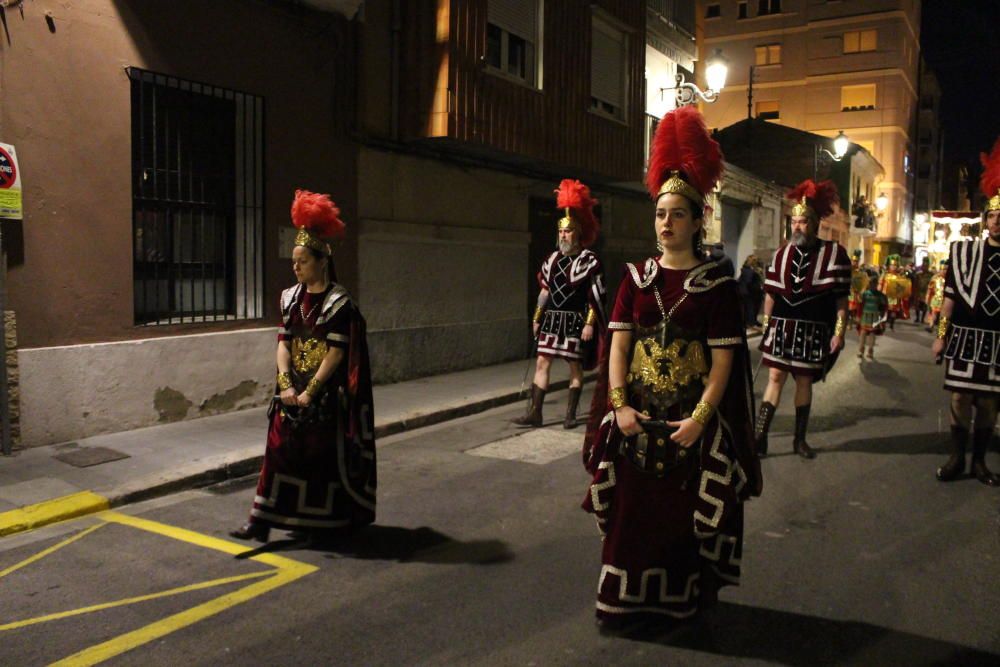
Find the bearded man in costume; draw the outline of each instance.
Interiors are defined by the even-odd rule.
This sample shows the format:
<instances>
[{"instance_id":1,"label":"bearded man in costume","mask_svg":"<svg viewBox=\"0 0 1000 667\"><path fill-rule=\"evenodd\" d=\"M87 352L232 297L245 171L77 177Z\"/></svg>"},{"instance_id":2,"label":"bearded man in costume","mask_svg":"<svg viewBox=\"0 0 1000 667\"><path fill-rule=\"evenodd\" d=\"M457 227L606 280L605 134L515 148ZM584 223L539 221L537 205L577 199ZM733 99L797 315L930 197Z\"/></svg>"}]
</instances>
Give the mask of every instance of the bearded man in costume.
<instances>
[{"instance_id":1,"label":"bearded man in costume","mask_svg":"<svg viewBox=\"0 0 1000 667\"><path fill-rule=\"evenodd\" d=\"M614 303L610 341L603 349L583 454L584 463L593 480L583 505L595 518L604 536L595 616L602 631L621 632L643 622L658 623L688 618L714 603L719 587L739 583L743 528L743 502L761 489L759 465L752 449L752 398L746 338L738 287L730 269L706 258L701 245L706 196L714 187L722 170L722 155L695 106L685 106L667 114L658 125L652 146L647 185L655 205L653 227L660 253L643 261L628 264Z\"/></svg>"},{"instance_id":2,"label":"bearded man in costume","mask_svg":"<svg viewBox=\"0 0 1000 667\"><path fill-rule=\"evenodd\" d=\"M558 248L545 259L537 276L540 289L532 325L537 344L537 360L529 407L525 416L512 420L517 426L538 427L542 425L542 408L549 381L552 358L562 358L568 362L570 370L569 394L563 426L568 430L577 427L576 412L583 385L583 371L593 369L596 363L596 347L604 333L606 325L604 276L600 258L588 248L597 240L600 226L592 210L600 202L592 197L589 188L577 180L564 179L556 191L556 206L565 213L558 223Z\"/></svg>"},{"instance_id":3,"label":"bearded man in costume","mask_svg":"<svg viewBox=\"0 0 1000 667\"><path fill-rule=\"evenodd\" d=\"M951 392L950 411L952 453L947 462L936 471L940 481L951 481L964 475L966 446L972 430L972 475L984 485L1000 486L1000 478L986 467L985 457L995 426L1000 394L1000 138L988 156L981 156L984 168L980 181L981 191L988 197L982 220L989 237L952 242L937 336L932 348L935 358L943 355L945 363L945 389Z\"/></svg>"},{"instance_id":4,"label":"bearded man in costume","mask_svg":"<svg viewBox=\"0 0 1000 667\"><path fill-rule=\"evenodd\" d=\"M769 368L769 378L754 430L759 455L766 455L768 432L788 374L795 379L795 427L793 443L794 452L806 459L815 458L815 453L806 441L814 382L823 380L843 347L851 278L851 265L846 250L837 242L817 238L820 220L832 213L839 200L834 184L830 180L815 184L811 179L803 182L787 195L794 203L791 219L792 239L777 250L768 269L765 283L764 330L760 347L763 353L762 364Z\"/></svg>"},{"instance_id":5,"label":"bearded man in costume","mask_svg":"<svg viewBox=\"0 0 1000 667\"><path fill-rule=\"evenodd\" d=\"M887 313L889 328L894 331L894 323L896 319L908 320L909 316L909 300L912 290L911 280L900 270L900 257L897 253L888 257L886 263L887 271L882 277L878 290L885 294L888 300L888 313Z\"/></svg>"},{"instance_id":6,"label":"bearded man in costume","mask_svg":"<svg viewBox=\"0 0 1000 667\"><path fill-rule=\"evenodd\" d=\"M297 230L292 265L298 283L282 292L279 303L281 316L276 353L277 376L274 396L268 413L269 423L264 459L248 523L230 533L233 537L267 542L272 527L323 537L369 524L375 519L376 468L372 390L365 321L346 289L336 281L329 241L343 238L346 229L330 196L297 189L290 213Z\"/></svg>"}]
</instances>

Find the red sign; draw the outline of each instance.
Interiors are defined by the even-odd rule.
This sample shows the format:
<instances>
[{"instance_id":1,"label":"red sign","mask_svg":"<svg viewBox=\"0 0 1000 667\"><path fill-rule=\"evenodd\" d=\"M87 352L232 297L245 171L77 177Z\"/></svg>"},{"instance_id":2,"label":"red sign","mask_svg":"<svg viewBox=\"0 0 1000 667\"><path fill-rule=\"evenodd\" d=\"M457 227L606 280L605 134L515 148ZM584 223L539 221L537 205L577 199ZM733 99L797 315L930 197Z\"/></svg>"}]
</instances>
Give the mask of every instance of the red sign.
<instances>
[{"instance_id":1,"label":"red sign","mask_svg":"<svg viewBox=\"0 0 1000 667\"><path fill-rule=\"evenodd\" d=\"M14 186L17 178L16 168L14 160L10 154L0 146L0 189L8 189Z\"/></svg>"}]
</instances>

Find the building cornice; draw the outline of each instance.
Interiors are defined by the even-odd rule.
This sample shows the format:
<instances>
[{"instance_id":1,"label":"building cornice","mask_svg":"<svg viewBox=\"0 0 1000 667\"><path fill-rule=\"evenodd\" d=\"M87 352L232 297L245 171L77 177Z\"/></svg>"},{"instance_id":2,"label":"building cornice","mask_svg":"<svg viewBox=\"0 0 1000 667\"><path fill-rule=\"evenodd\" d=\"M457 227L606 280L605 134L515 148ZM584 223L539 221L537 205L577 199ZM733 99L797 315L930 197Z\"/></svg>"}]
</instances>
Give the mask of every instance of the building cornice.
<instances>
[{"instance_id":1,"label":"building cornice","mask_svg":"<svg viewBox=\"0 0 1000 667\"><path fill-rule=\"evenodd\" d=\"M722 36L705 38L700 41L706 45L742 40L758 39L763 37L778 36L806 32L816 29L874 21L894 19L901 19L907 27L912 38L919 44L919 39L908 15L903 10L891 10L893 11L877 12L809 21L804 25L749 32L734 33Z\"/></svg>"}]
</instances>

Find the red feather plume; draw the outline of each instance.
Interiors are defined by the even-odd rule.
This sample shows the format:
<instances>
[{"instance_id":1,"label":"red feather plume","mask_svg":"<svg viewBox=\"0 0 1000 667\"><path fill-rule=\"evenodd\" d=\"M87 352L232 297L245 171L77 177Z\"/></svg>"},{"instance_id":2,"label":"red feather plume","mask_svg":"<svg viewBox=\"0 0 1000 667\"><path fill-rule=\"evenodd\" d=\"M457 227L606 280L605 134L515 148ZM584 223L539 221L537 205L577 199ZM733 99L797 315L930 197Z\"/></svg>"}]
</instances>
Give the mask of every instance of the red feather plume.
<instances>
[{"instance_id":1,"label":"red feather plume","mask_svg":"<svg viewBox=\"0 0 1000 667\"><path fill-rule=\"evenodd\" d=\"M559 188L554 191L557 196L557 207L561 209L568 208L572 209L574 219L579 222L581 227L580 244L584 247L590 247L597 239L599 228L599 223L593 213L593 209L599 202L591 196L590 188L578 180L562 179Z\"/></svg>"},{"instance_id":2,"label":"red feather plume","mask_svg":"<svg viewBox=\"0 0 1000 667\"><path fill-rule=\"evenodd\" d=\"M339 217L340 211L327 194L321 194L297 189L291 208L291 216L293 225L300 229L305 229L315 236L325 239L340 239L345 235L346 225Z\"/></svg>"},{"instance_id":3,"label":"red feather plume","mask_svg":"<svg viewBox=\"0 0 1000 667\"><path fill-rule=\"evenodd\" d=\"M997 195L1000 190L1000 138L998 138L989 154L981 153L980 158L983 167L983 171L980 180L980 188L982 192L987 198L991 198Z\"/></svg>"},{"instance_id":4,"label":"red feather plume","mask_svg":"<svg viewBox=\"0 0 1000 667\"><path fill-rule=\"evenodd\" d=\"M704 196L713 189L721 176L723 168L723 156L719 145L709 134L702 116L695 106L684 106L665 115L658 125L651 145L646 184L651 197L655 200L663 183L670 178L670 171L679 171L684 179Z\"/></svg>"},{"instance_id":5,"label":"red feather plume","mask_svg":"<svg viewBox=\"0 0 1000 667\"><path fill-rule=\"evenodd\" d=\"M811 179L807 179L787 193L786 197L795 202L799 202L805 197L808 205L816 212L818 219L822 219L833 213L834 207L840 203L838 192L833 181L828 180L817 183Z\"/></svg>"}]
</instances>

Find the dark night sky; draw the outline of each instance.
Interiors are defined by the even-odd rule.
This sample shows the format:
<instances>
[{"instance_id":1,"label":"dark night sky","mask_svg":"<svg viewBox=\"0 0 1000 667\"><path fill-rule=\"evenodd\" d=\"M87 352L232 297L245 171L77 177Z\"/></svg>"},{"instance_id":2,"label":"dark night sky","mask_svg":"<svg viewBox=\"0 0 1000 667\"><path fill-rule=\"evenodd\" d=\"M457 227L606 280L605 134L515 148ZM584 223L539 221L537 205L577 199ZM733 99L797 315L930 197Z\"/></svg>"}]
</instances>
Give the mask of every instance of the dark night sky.
<instances>
[{"instance_id":1,"label":"dark night sky","mask_svg":"<svg viewBox=\"0 0 1000 667\"><path fill-rule=\"evenodd\" d=\"M978 188L979 152L988 151L1000 133L1000 0L924 0L921 33L923 55L930 68L937 74L943 93L941 125L944 131L946 162L967 164Z\"/></svg>"}]
</instances>

